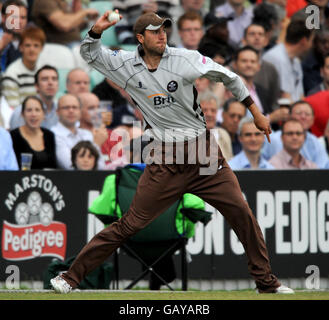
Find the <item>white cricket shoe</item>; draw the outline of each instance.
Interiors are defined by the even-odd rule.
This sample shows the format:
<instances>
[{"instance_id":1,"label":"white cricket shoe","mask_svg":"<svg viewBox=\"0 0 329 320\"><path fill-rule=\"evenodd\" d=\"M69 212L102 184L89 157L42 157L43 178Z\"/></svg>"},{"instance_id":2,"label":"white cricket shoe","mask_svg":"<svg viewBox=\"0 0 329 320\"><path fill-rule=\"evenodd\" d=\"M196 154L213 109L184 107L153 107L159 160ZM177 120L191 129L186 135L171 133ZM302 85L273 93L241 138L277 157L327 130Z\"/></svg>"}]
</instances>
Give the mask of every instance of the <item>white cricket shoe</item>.
<instances>
[{"instance_id":1,"label":"white cricket shoe","mask_svg":"<svg viewBox=\"0 0 329 320\"><path fill-rule=\"evenodd\" d=\"M273 293L278 294L292 294L296 293L290 288L286 286L282 285L275 289L276 291ZM257 293L260 293L258 289L257 288Z\"/></svg>"},{"instance_id":2,"label":"white cricket shoe","mask_svg":"<svg viewBox=\"0 0 329 320\"><path fill-rule=\"evenodd\" d=\"M279 294L293 294L295 293L294 290L286 286L283 285L279 286L277 289L276 287L276 292L274 293Z\"/></svg>"},{"instance_id":3,"label":"white cricket shoe","mask_svg":"<svg viewBox=\"0 0 329 320\"><path fill-rule=\"evenodd\" d=\"M52 286L56 293L59 293L66 294L72 291L72 287L60 276L59 275L54 278L50 280L50 282Z\"/></svg>"}]
</instances>

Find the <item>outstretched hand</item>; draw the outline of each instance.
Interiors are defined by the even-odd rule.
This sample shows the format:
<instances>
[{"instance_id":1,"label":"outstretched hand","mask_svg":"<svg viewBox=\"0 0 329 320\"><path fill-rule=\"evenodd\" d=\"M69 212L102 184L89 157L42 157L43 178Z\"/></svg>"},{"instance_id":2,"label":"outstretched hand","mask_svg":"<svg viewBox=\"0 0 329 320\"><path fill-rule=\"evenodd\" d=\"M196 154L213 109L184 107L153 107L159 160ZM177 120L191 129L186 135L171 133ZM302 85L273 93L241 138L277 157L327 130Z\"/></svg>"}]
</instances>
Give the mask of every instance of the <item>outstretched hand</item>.
<instances>
[{"instance_id":1,"label":"outstretched hand","mask_svg":"<svg viewBox=\"0 0 329 320\"><path fill-rule=\"evenodd\" d=\"M271 143L270 136L270 135L272 132L269 119L262 114L260 113L255 116L254 118L254 122L256 127L265 134L269 143Z\"/></svg>"},{"instance_id":2,"label":"outstretched hand","mask_svg":"<svg viewBox=\"0 0 329 320\"><path fill-rule=\"evenodd\" d=\"M94 33L101 33L110 27L116 24L117 23L116 21L110 22L109 23L108 16L113 12L110 10L108 10L98 19L92 29ZM118 10L115 10L116 13L119 13ZM122 19L122 15L120 15L120 20Z\"/></svg>"}]
</instances>

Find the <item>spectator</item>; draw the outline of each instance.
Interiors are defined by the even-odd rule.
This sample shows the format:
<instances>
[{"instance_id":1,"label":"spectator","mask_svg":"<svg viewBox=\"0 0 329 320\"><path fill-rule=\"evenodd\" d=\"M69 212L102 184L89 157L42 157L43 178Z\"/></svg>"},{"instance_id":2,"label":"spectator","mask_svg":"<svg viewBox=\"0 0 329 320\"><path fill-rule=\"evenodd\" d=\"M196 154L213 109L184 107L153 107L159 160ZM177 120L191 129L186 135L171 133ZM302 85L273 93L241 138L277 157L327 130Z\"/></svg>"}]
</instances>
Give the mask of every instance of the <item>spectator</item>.
<instances>
[{"instance_id":1,"label":"spectator","mask_svg":"<svg viewBox=\"0 0 329 320\"><path fill-rule=\"evenodd\" d=\"M328 120L324 133L324 135L318 138L320 142L324 147L326 150L328 157L329 155L329 120ZM326 167L329 169L329 166Z\"/></svg>"},{"instance_id":2,"label":"spectator","mask_svg":"<svg viewBox=\"0 0 329 320\"><path fill-rule=\"evenodd\" d=\"M215 10L215 15L218 17L233 17L234 19L228 22L230 44L236 48L240 46L243 35L244 29L251 23L253 15L252 8L245 8L244 4L245 0L227 0L225 4L218 6Z\"/></svg>"},{"instance_id":3,"label":"spectator","mask_svg":"<svg viewBox=\"0 0 329 320\"><path fill-rule=\"evenodd\" d=\"M289 112L287 108L274 108L277 106L271 105L272 98L271 100L272 91L267 90L261 85L255 84L254 80L255 76L260 70L260 64L258 51L252 47L247 46L237 50L234 60L233 65L234 71L241 76L245 83L249 91L251 96L261 110L263 114L267 115L272 125L278 126L279 122L288 118Z\"/></svg>"},{"instance_id":4,"label":"spectator","mask_svg":"<svg viewBox=\"0 0 329 320\"><path fill-rule=\"evenodd\" d=\"M123 18L115 27L115 31L117 35L119 44L137 44L133 31L133 26L138 17L143 13L151 11L156 12L162 17L164 16L163 13L168 13L172 7L176 8L176 0L163 0L159 1L153 0L137 0L133 1L127 0L112 0L113 6L113 10L118 9Z\"/></svg>"},{"instance_id":5,"label":"spectator","mask_svg":"<svg viewBox=\"0 0 329 320\"><path fill-rule=\"evenodd\" d=\"M93 137L91 132L87 130L83 129L77 127L79 121L81 117L81 104L78 98L71 94L66 94L61 97L58 101L57 113L59 120L57 124L52 127L52 132L53 131L55 135L56 147L56 153L57 163L59 168L66 169L72 169L71 154L71 149L79 142L83 140L93 141Z\"/></svg>"},{"instance_id":6,"label":"spectator","mask_svg":"<svg viewBox=\"0 0 329 320\"><path fill-rule=\"evenodd\" d=\"M20 0L7 0L3 5L1 9L1 24L0 37L1 35L0 45L1 72L5 72L6 68L14 61L21 57L21 53L19 49L19 44L20 36L24 29L26 28L28 20L27 17L28 13L26 4ZM8 19L11 19L15 18L15 13L8 7L12 5L18 10L18 21L17 25L12 19L13 25L9 24L7 28L6 24Z\"/></svg>"},{"instance_id":7,"label":"spectator","mask_svg":"<svg viewBox=\"0 0 329 320\"><path fill-rule=\"evenodd\" d=\"M263 2L256 5L253 10L253 16L252 23L260 24L264 26L266 33L266 38L268 39L268 43L266 47L265 46L265 51L273 47L278 41L278 36L279 18L277 12L272 4L267 2Z\"/></svg>"},{"instance_id":8,"label":"spectator","mask_svg":"<svg viewBox=\"0 0 329 320\"><path fill-rule=\"evenodd\" d=\"M81 103L81 109L80 128L90 131L92 133L94 142L100 149L107 139L108 139L109 135L105 126L105 117L109 115L105 114L101 114L100 106L100 102L97 96L90 92L84 92L77 95ZM112 116L110 112L110 119Z\"/></svg>"},{"instance_id":9,"label":"spectator","mask_svg":"<svg viewBox=\"0 0 329 320\"><path fill-rule=\"evenodd\" d=\"M1 144L0 153L0 170L17 170L19 169L17 161L13 147L13 145L11 137L7 130L3 129L5 128L0 127L0 146Z\"/></svg>"},{"instance_id":10,"label":"spectator","mask_svg":"<svg viewBox=\"0 0 329 320\"><path fill-rule=\"evenodd\" d=\"M283 124L282 129L282 133L281 137L283 146L283 149L273 156L269 161L276 169L316 169L317 165L313 162L304 158L300 152L305 140L305 132L302 125L298 120L294 119L290 119Z\"/></svg>"},{"instance_id":11,"label":"spectator","mask_svg":"<svg viewBox=\"0 0 329 320\"><path fill-rule=\"evenodd\" d=\"M37 70L37 61L46 39L45 33L41 29L34 27L29 27L22 32L19 48L22 53L22 57L13 62L6 70L2 79L3 94L6 98L11 108L15 108L20 105L27 96L36 94L34 76Z\"/></svg>"},{"instance_id":12,"label":"spectator","mask_svg":"<svg viewBox=\"0 0 329 320\"><path fill-rule=\"evenodd\" d=\"M274 167L265 160L261 153L262 146L264 142L265 138L263 133L257 129L252 118L245 117L240 121L238 133L240 142L242 146L242 150L236 155L228 162L232 170L253 169L274 169Z\"/></svg>"},{"instance_id":13,"label":"spectator","mask_svg":"<svg viewBox=\"0 0 329 320\"><path fill-rule=\"evenodd\" d=\"M80 68L75 68L71 70L70 70L66 78L66 93L76 95L83 92L90 92L90 78L87 72Z\"/></svg>"},{"instance_id":14,"label":"spectator","mask_svg":"<svg viewBox=\"0 0 329 320\"><path fill-rule=\"evenodd\" d=\"M90 78L88 74L83 69L77 68L73 68L68 74L66 80L66 85L67 93L75 95L79 93L85 92L89 92L90 90Z\"/></svg>"},{"instance_id":15,"label":"spectator","mask_svg":"<svg viewBox=\"0 0 329 320\"><path fill-rule=\"evenodd\" d=\"M325 150L318 141L316 136L312 134L309 130L312 126L314 122L314 115L313 110L310 104L305 101L297 101L291 106L290 110L290 114L293 119L297 120L301 123L303 128L305 132L305 140L300 151L301 153L306 159L316 163L319 168L325 168L329 161L328 157L326 154ZM283 149L281 135L282 134L281 129L271 134L271 145L265 140L264 146L262 152L265 158L268 159Z\"/></svg>"},{"instance_id":16,"label":"spectator","mask_svg":"<svg viewBox=\"0 0 329 320\"><path fill-rule=\"evenodd\" d=\"M320 74L323 80L322 82L321 82L310 90L307 95L309 96L319 92L321 91L325 91L325 90L329 91L329 52L324 58L320 70Z\"/></svg>"},{"instance_id":17,"label":"spectator","mask_svg":"<svg viewBox=\"0 0 329 320\"><path fill-rule=\"evenodd\" d=\"M47 35L47 42L63 44L72 47L80 41L80 31L85 25L86 19L91 20L95 19L98 15L98 11L91 8L82 8L81 0L73 0L72 10L66 1L56 0L34 0L32 10L31 12L33 20L40 28L44 30Z\"/></svg>"},{"instance_id":18,"label":"spectator","mask_svg":"<svg viewBox=\"0 0 329 320\"><path fill-rule=\"evenodd\" d=\"M206 15L209 11L205 6L205 0L180 0L180 5L172 7L170 11L171 16L174 21L178 21L179 18L186 13L190 11L192 11L196 12L204 19ZM172 27L172 31L171 42L176 46L177 46L181 45L181 41L179 35L177 25L177 23L174 23Z\"/></svg>"},{"instance_id":19,"label":"spectator","mask_svg":"<svg viewBox=\"0 0 329 320\"><path fill-rule=\"evenodd\" d=\"M215 137L217 142L221 149L224 157L228 162L233 156L232 148L231 139L227 131L224 129L216 126L216 117L219 105L219 101L216 95L211 92L211 91L207 90L199 95L199 99L202 110L205 118L207 129L211 130Z\"/></svg>"},{"instance_id":20,"label":"spectator","mask_svg":"<svg viewBox=\"0 0 329 320\"><path fill-rule=\"evenodd\" d=\"M197 12L193 11L189 11L182 15L178 20L177 25L179 34L181 41L179 47L183 47L187 49L193 50L197 50L202 37L204 33L203 28L203 20L201 16Z\"/></svg>"},{"instance_id":21,"label":"spectator","mask_svg":"<svg viewBox=\"0 0 329 320\"><path fill-rule=\"evenodd\" d=\"M313 43L313 47L307 55L302 61L303 75L304 73L303 81L304 89L307 96L315 93L314 91L310 92L313 89L323 81L323 75L321 74L321 70L323 67L325 58L329 55L329 29L321 29L315 31L315 35Z\"/></svg>"},{"instance_id":22,"label":"spectator","mask_svg":"<svg viewBox=\"0 0 329 320\"><path fill-rule=\"evenodd\" d=\"M43 107L43 102L36 96L27 96L22 104L22 113L25 123L24 125L11 131L10 133L13 141L13 145L17 160L21 169L21 153L32 153L32 160L31 169L42 169L49 168L53 169L57 168L55 146L55 138L53 132L40 126L44 118L45 114Z\"/></svg>"},{"instance_id":23,"label":"spectator","mask_svg":"<svg viewBox=\"0 0 329 320\"><path fill-rule=\"evenodd\" d=\"M58 119L56 111L57 107L57 101L54 99L58 91L58 73L57 69L49 65L45 65L38 70L35 75L35 85L37 94L43 103L43 107L45 112L45 117L41 124L42 127L49 129L57 123ZM21 126L25 123L21 113L22 107L20 104L14 111L11 117L10 122L10 126L11 130L12 130Z\"/></svg>"},{"instance_id":24,"label":"spectator","mask_svg":"<svg viewBox=\"0 0 329 320\"><path fill-rule=\"evenodd\" d=\"M99 157L99 154L97 150L93 144L89 141L80 141L72 148L71 153L71 159L73 168L77 170L87 171L90 170L97 170L97 165Z\"/></svg>"},{"instance_id":25,"label":"spectator","mask_svg":"<svg viewBox=\"0 0 329 320\"><path fill-rule=\"evenodd\" d=\"M223 65L230 61L234 52L234 48L229 44L229 32L227 22L233 19L230 17L216 17L213 13L209 12L206 16L204 20L204 25L206 29L205 35L202 38L200 42L198 51L201 53L200 48L204 48L206 46L217 48L219 49L215 50L221 55L222 60L219 61L215 59L215 61ZM206 53L204 54L212 58L212 57ZM214 58L216 54L213 54Z\"/></svg>"},{"instance_id":26,"label":"spectator","mask_svg":"<svg viewBox=\"0 0 329 320\"><path fill-rule=\"evenodd\" d=\"M266 90L270 90L271 92L269 104L275 106L280 95L280 82L279 75L274 65L271 63L262 59L261 59L264 52L264 49L268 43L268 39L266 35L266 31L263 25L254 23L252 23L245 29L244 33L244 37L242 41L243 45L250 46L259 51L260 57L260 70L256 74L254 80L255 84L258 85L263 86Z\"/></svg>"},{"instance_id":27,"label":"spectator","mask_svg":"<svg viewBox=\"0 0 329 320\"><path fill-rule=\"evenodd\" d=\"M288 27L286 37L284 43L281 43L275 46L263 55L263 60L273 63L279 73L281 86L282 97L288 98L293 102L300 100L304 97L303 80L303 75L301 63L299 58L311 48L313 39L313 30L308 29L305 25L304 21L298 20L291 22Z\"/></svg>"},{"instance_id":28,"label":"spectator","mask_svg":"<svg viewBox=\"0 0 329 320\"><path fill-rule=\"evenodd\" d=\"M95 87L92 92L97 95L102 104L112 106L112 120L111 125L107 127L113 129L120 125L128 123L132 123L138 120L138 110L134 107L134 103L128 93L111 80L106 77L102 82Z\"/></svg>"},{"instance_id":29,"label":"spectator","mask_svg":"<svg viewBox=\"0 0 329 320\"><path fill-rule=\"evenodd\" d=\"M224 103L223 107L222 118L223 120L220 126L225 129L228 133L231 139L233 155L238 154L242 149L241 143L238 138L238 129L239 123L244 116L245 118L246 112L246 107L235 98L230 98Z\"/></svg>"},{"instance_id":30,"label":"spectator","mask_svg":"<svg viewBox=\"0 0 329 320\"><path fill-rule=\"evenodd\" d=\"M325 91L321 91L305 98L305 102L306 101L311 105L314 112L314 122L311 128L310 128L312 133L318 137L324 134L324 130L326 126L327 122L329 118L329 91L327 90Z\"/></svg>"}]
</instances>

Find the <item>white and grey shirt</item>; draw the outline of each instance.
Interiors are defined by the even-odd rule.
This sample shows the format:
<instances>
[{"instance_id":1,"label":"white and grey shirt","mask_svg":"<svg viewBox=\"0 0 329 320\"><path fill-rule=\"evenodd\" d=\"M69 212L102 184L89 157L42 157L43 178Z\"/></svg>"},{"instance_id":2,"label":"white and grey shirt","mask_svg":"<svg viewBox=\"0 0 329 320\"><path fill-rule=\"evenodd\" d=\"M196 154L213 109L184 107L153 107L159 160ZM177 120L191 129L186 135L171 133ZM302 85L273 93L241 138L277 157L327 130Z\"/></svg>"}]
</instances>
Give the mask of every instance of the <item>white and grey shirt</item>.
<instances>
[{"instance_id":1,"label":"white and grey shirt","mask_svg":"<svg viewBox=\"0 0 329 320\"><path fill-rule=\"evenodd\" d=\"M197 98L197 92L194 86L195 78L205 77L213 81L222 82L234 95L240 102L249 97L249 92L240 78L234 73L216 63L211 59L202 55L197 51L178 48L172 48L167 46L156 71L149 71L141 55L139 46L135 52L121 50L115 51L102 47L100 39L95 39L87 34L81 45L80 53L86 62L128 92L142 113L145 121L144 127L151 127L153 136L156 140L169 141L182 141L197 137L206 127L205 119Z\"/></svg>"}]
</instances>

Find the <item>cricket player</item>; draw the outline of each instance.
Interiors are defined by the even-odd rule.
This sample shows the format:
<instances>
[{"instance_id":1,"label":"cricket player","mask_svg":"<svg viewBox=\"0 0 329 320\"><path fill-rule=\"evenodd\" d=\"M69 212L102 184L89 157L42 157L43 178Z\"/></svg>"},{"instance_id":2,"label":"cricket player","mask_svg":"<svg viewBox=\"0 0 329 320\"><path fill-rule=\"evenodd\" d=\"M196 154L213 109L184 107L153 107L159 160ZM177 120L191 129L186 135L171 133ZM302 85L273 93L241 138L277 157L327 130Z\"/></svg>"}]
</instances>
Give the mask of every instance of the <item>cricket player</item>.
<instances>
[{"instance_id":1,"label":"cricket player","mask_svg":"<svg viewBox=\"0 0 329 320\"><path fill-rule=\"evenodd\" d=\"M149 224L185 193L193 193L214 207L223 215L235 232L242 244L247 255L249 273L254 279L259 293L293 293L293 290L281 284L271 270L267 249L261 230L251 210L243 197L237 178L223 157L220 148L212 143L213 135L206 128L206 122L197 98L197 92L193 84L196 78L205 77L213 81L222 82L252 113L256 127L264 133L269 141L271 131L269 120L262 114L254 103L241 79L237 75L196 51L168 47L166 29L173 23L170 19L162 18L154 13L146 13L139 17L134 26L134 32L139 44L135 52L128 52L123 50L115 51L102 47L100 39L103 31L113 26L117 22L110 22L108 18L110 10L97 20L82 42L80 52L86 62L128 92L143 115L145 131L151 135L154 148L150 154L149 161L139 181L135 196L128 211L123 217L100 232L82 249L67 272L52 279L51 284L56 292L67 293L76 288L86 275L102 263L128 238ZM167 143L171 144L173 151L168 162L166 148Z\"/></svg>"}]
</instances>

